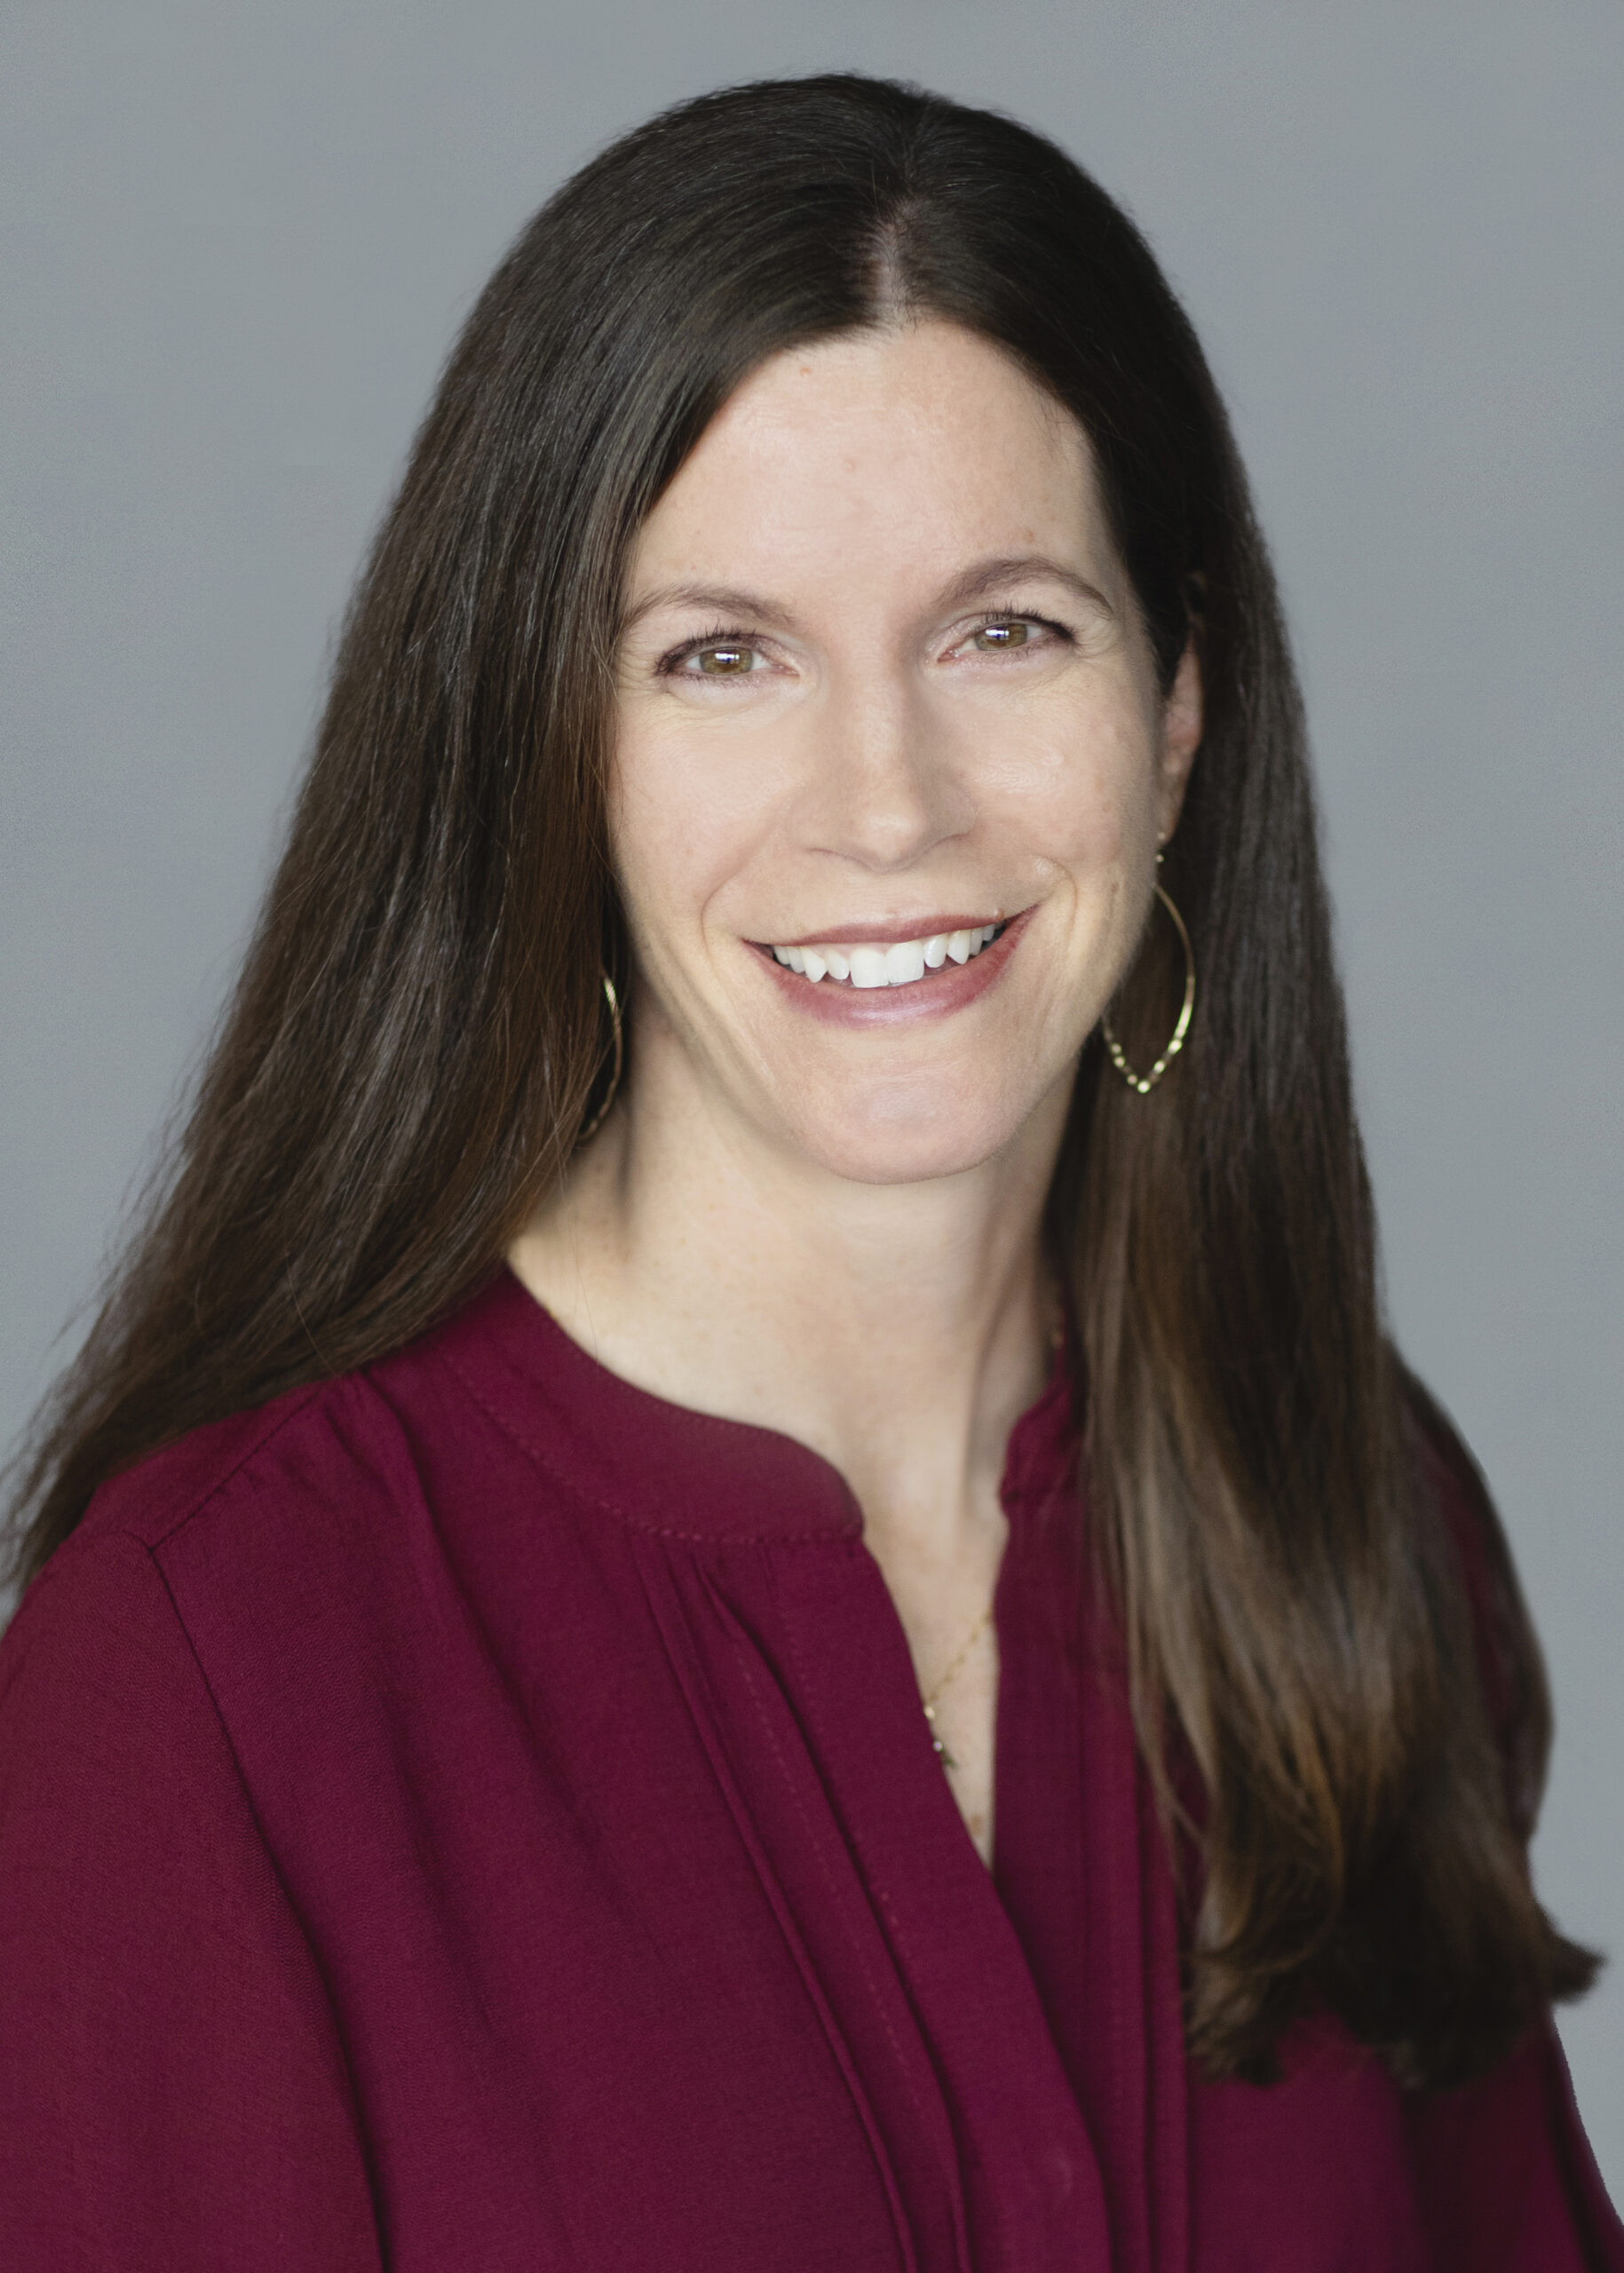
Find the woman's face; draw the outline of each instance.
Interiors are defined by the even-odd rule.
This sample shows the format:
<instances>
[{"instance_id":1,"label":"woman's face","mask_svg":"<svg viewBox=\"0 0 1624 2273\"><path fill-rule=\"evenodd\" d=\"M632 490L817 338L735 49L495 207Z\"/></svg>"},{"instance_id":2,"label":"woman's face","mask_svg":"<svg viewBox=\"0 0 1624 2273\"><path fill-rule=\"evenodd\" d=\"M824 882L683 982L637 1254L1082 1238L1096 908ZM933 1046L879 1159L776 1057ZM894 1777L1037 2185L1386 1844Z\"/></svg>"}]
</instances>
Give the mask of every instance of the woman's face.
<instances>
[{"instance_id":1,"label":"woman's face","mask_svg":"<svg viewBox=\"0 0 1624 2273\"><path fill-rule=\"evenodd\" d=\"M1164 702L1134 598L1109 535L1084 434L1002 351L956 326L930 321L781 353L757 368L718 414L648 519L630 566L612 783L613 845L637 962L639 1079L691 1081L706 1107L845 1176L876 1184L942 1176L986 1161L1066 1094L1079 1049L1129 964L1150 899L1157 845L1173 828L1200 726L1193 658Z\"/></svg>"}]
</instances>

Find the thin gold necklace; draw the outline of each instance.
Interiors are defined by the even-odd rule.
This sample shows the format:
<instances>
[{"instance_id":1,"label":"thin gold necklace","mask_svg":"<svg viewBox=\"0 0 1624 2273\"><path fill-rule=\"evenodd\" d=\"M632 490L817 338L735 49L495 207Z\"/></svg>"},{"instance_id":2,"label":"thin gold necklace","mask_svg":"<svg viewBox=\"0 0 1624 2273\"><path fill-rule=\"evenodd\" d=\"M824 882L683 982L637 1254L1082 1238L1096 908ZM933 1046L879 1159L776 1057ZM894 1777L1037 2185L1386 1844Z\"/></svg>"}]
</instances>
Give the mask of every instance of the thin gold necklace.
<instances>
[{"instance_id":1,"label":"thin gold necklace","mask_svg":"<svg viewBox=\"0 0 1624 2273\"><path fill-rule=\"evenodd\" d=\"M923 1703L923 1714L930 1726L932 1747L947 1770L955 1770L958 1765L936 1728L936 1706L946 1690L962 1670L974 1647L988 1627L993 1617L993 1603L989 1600L988 1605L948 1667Z\"/></svg>"}]
</instances>

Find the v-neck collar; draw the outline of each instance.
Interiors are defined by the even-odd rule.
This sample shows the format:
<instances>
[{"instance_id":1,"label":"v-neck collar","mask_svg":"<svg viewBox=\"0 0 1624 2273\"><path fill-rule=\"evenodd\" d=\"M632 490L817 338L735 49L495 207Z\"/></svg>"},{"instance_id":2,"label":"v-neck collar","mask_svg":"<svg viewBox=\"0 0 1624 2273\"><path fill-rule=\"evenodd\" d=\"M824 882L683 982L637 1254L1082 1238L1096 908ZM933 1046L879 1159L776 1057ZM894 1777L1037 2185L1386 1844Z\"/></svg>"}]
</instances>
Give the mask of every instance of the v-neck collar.
<instances>
[{"instance_id":1,"label":"v-neck collar","mask_svg":"<svg viewBox=\"0 0 1624 2273\"><path fill-rule=\"evenodd\" d=\"M441 1351L486 1403L497 1402L500 1425L578 1496L637 1527L698 1541L861 1537L863 1516L849 1486L834 1464L791 1437L764 1426L700 1412L644 1390L607 1367L574 1341L505 1265L459 1317ZM1011 1429L1001 1490L1012 1523L1020 1509L1051 1497L1057 1480L1066 1473L1073 1420L1064 1355L1041 1393ZM456 1352L464 1347L474 1364L459 1367Z\"/></svg>"},{"instance_id":2,"label":"v-neck collar","mask_svg":"<svg viewBox=\"0 0 1624 2273\"><path fill-rule=\"evenodd\" d=\"M613 1515L632 1535L639 1574L693 1714L733 1789L741 1837L763 1842L763 1887L785 1887L804 1866L813 1877L792 1906L808 1939L882 1934L899 1972L872 1971L873 2026L897 2048L922 2031L908 2069L963 2267L970 2230L1008 2273L1175 2273L1186 2251L1184 2087L1172 1887L1137 1759L1109 1619L1091 1578L1067 1353L1010 1434L1001 1492L1010 1528L995 1601L1001 1651L994 1872L984 1870L930 1747L901 1627L863 1540L860 1509L839 1473L816 1453L773 1430L692 1411L637 1387L590 1357L506 1270L439 1337L440 1353L500 1427L584 1509ZM764 1782L747 1729L764 1737L780 1774ZM868 1891L855 1912L844 1873L853 1868ZM737 1742L757 1766L725 1766Z\"/></svg>"}]
</instances>

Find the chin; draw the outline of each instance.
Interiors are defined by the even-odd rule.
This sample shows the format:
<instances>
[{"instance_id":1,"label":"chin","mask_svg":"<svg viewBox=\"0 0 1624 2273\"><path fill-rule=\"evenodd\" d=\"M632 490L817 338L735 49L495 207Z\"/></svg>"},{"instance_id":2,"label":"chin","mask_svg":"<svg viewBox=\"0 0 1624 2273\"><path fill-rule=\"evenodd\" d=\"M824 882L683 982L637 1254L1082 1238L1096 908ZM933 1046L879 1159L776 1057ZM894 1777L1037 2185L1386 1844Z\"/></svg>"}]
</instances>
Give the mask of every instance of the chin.
<instances>
[{"instance_id":1,"label":"chin","mask_svg":"<svg viewBox=\"0 0 1624 2273\"><path fill-rule=\"evenodd\" d=\"M788 1119L790 1138L796 1149L826 1172L852 1182L879 1186L923 1182L953 1176L978 1168L1014 1142L1027 1115L1004 1109L990 1113L984 1097L972 1100L913 1100L907 1105L892 1095L830 1101L821 1111L803 1098Z\"/></svg>"}]
</instances>

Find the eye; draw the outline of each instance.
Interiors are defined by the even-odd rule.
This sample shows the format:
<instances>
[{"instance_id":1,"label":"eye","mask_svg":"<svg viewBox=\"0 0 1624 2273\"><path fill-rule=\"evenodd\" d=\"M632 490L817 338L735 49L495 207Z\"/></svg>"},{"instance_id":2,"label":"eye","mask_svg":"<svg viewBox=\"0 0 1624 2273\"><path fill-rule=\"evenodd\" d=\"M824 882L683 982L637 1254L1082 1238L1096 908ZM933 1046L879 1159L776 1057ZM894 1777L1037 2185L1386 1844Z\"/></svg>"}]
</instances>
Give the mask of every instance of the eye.
<instances>
[{"instance_id":1,"label":"eye","mask_svg":"<svg viewBox=\"0 0 1624 2273\"><path fill-rule=\"evenodd\" d=\"M727 641L709 644L692 652L688 659L700 674L709 677L737 677L749 674L757 652L742 642Z\"/></svg>"},{"instance_id":2,"label":"eye","mask_svg":"<svg viewBox=\"0 0 1624 2273\"><path fill-rule=\"evenodd\" d=\"M656 669L658 676L667 678L702 679L710 683L757 676L770 667L760 647L750 636L717 627L695 639L686 641L661 658Z\"/></svg>"},{"instance_id":3,"label":"eye","mask_svg":"<svg viewBox=\"0 0 1624 2273\"><path fill-rule=\"evenodd\" d=\"M961 637L952 653L961 658L1025 653L1038 655L1047 649L1075 646L1075 634L1062 623L1034 613L989 613Z\"/></svg>"}]
</instances>

